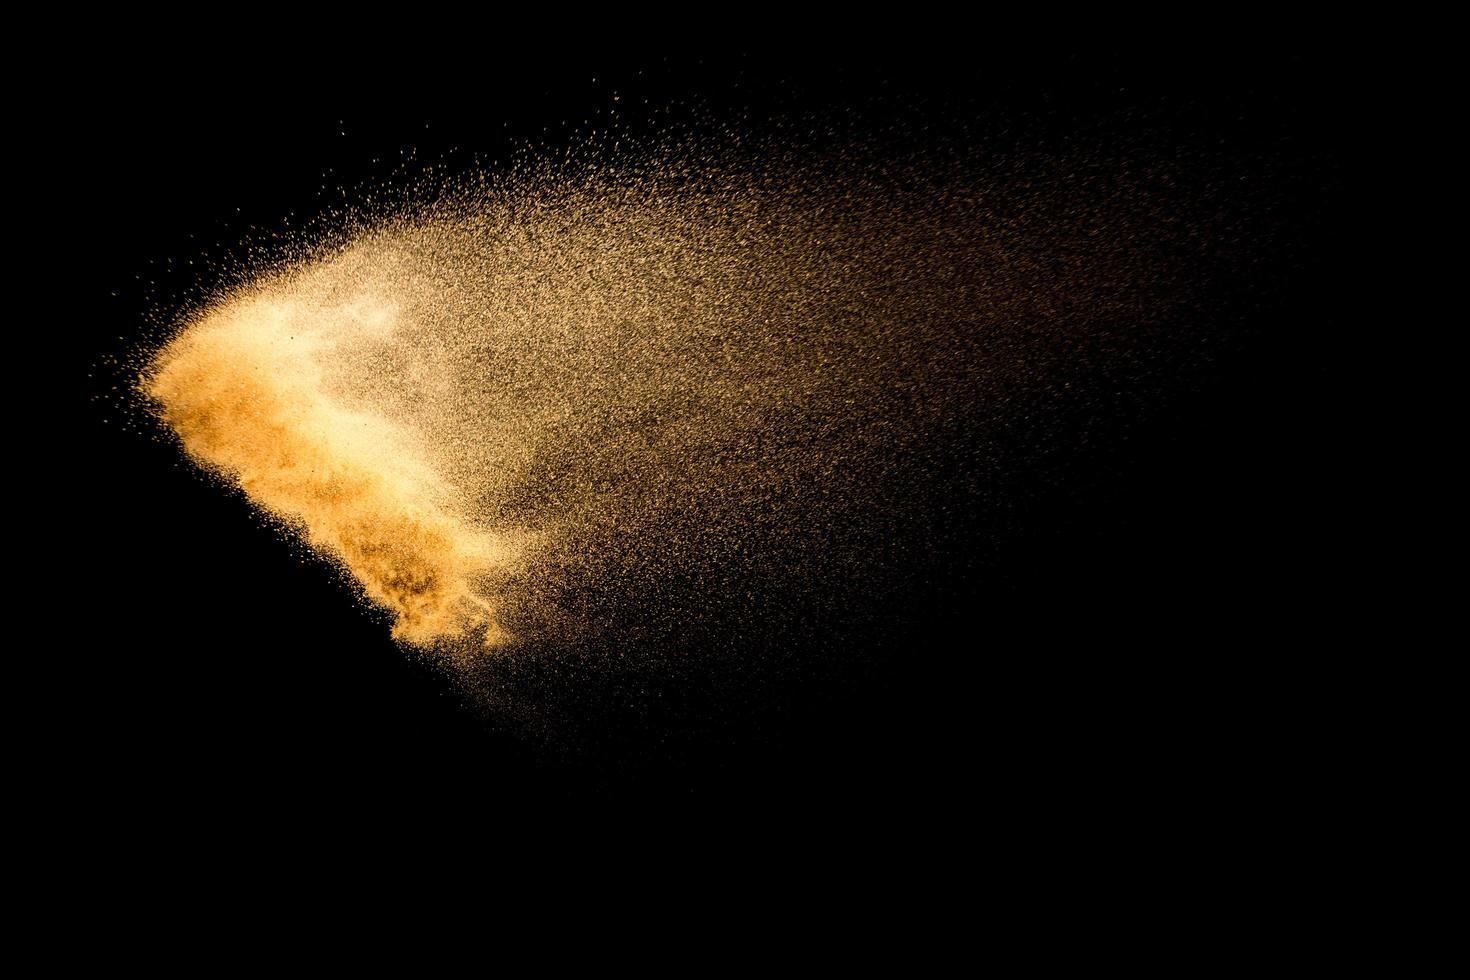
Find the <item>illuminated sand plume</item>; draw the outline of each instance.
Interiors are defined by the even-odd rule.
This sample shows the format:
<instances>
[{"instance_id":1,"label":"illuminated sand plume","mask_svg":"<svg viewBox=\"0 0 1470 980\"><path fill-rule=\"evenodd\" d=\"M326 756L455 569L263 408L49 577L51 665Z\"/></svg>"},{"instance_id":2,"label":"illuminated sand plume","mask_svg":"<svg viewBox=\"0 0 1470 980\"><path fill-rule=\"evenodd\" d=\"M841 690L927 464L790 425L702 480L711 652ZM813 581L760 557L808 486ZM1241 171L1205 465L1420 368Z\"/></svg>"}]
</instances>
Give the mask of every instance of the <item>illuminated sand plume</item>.
<instances>
[{"instance_id":1,"label":"illuminated sand plume","mask_svg":"<svg viewBox=\"0 0 1470 980\"><path fill-rule=\"evenodd\" d=\"M471 181L410 212L384 217L333 249L321 248L213 303L158 350L142 373L141 390L190 455L347 572L408 645L468 650L615 636L620 650L657 649L660 636L721 646L732 621L739 631L796 629L820 602L825 622L883 615L884 576L920 559L960 497L1046 439L1047 405L1115 389L1108 372L1143 377L1146 359L1187 339L1161 337L1167 315L1192 299L1173 272L1203 237L1189 222L1160 223L1149 192L1104 175L1091 184L1059 165L1055 180L980 181L972 167L843 166L821 176L776 162L759 171L639 168L557 177L543 171L501 184Z\"/></svg>"}]
</instances>

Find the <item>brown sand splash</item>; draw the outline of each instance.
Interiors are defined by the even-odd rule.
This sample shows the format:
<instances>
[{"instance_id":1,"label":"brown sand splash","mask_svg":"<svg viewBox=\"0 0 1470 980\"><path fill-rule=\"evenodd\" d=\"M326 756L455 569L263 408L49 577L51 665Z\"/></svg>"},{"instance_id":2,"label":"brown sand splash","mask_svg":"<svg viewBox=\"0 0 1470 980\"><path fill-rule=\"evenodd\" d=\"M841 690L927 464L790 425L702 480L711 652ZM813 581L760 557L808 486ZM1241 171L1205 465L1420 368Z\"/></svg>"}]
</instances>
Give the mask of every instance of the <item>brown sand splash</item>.
<instances>
[{"instance_id":1,"label":"brown sand splash","mask_svg":"<svg viewBox=\"0 0 1470 980\"><path fill-rule=\"evenodd\" d=\"M393 614L395 636L412 646L469 649L615 628L626 642L698 621L688 596L763 580L842 580L863 596L871 573L948 504L930 499L942 433L974 428L1083 388L1081 380L1159 346L1150 328L1179 297L1168 272L1196 228L1158 222L1149 190L1110 178L1034 180L1015 191L933 167L841 168L817 178L776 163L761 172L640 168L463 188L223 299L187 324L144 370L142 388L193 459L228 480L359 583L366 599ZM771 616L779 595L752 596L752 616ZM617 625L619 617L636 594L640 609Z\"/></svg>"}]
</instances>

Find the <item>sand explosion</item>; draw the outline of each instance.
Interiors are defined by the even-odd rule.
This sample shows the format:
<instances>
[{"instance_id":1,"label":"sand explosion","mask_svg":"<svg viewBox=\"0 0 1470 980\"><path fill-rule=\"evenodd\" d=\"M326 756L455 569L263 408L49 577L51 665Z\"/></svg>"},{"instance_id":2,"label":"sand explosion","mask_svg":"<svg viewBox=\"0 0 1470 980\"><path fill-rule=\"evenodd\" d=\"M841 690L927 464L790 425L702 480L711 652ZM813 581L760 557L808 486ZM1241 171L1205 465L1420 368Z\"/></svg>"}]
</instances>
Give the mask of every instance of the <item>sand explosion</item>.
<instances>
[{"instance_id":1,"label":"sand explosion","mask_svg":"<svg viewBox=\"0 0 1470 980\"><path fill-rule=\"evenodd\" d=\"M411 646L471 651L613 629L624 643L698 625L697 595L748 591L751 618L771 618L783 600L779 582L842 582L843 602L874 608L882 571L928 546L955 500L954 472L982 473L981 463L946 458L948 435L994 427L994 437L964 444L1003 460L1035 405L1084 394L1087 383L1162 347L1156 325L1189 294L1177 273L1199 239L1198 224L1162 214L1148 175L1032 173L1025 182L978 176L974 165L894 164L879 166L582 169L577 175L470 181L422 206L371 222L343 245L317 249L222 298L183 325L142 371L141 389L189 454L358 582L366 601L392 614L394 636Z\"/></svg>"}]
</instances>

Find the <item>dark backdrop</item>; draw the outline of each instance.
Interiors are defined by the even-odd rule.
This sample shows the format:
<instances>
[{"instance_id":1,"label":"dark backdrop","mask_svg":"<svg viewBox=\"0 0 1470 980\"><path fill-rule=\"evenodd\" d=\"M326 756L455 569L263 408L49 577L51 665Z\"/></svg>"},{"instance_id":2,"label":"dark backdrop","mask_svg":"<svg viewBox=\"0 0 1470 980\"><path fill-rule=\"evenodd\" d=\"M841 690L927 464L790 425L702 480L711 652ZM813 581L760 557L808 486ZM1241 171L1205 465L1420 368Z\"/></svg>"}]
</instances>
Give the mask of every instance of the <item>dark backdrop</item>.
<instances>
[{"instance_id":1,"label":"dark backdrop","mask_svg":"<svg viewBox=\"0 0 1470 980\"><path fill-rule=\"evenodd\" d=\"M1346 381L1336 366L1351 307L1343 287L1352 256L1341 165L1349 106L1333 55L1282 44L1249 50L1019 55L926 47L828 55L546 60L500 56L482 69L396 78L299 78L205 63L142 66L50 109L55 175L63 176L67 237L56 254L74 276L54 299L75 424L51 451L69 471L51 501L67 509L69 590L58 619L70 771L92 791L148 821L245 820L267 829L368 814L476 820L546 802L663 802L777 823L813 811L846 821L996 822L1072 835L1081 827L1181 827L1199 813L1227 814L1300 797L1320 775L1313 703L1330 696L1333 651L1320 640L1353 565L1340 503L1348 439L1337 409ZM717 107L749 106L755 114L852 104L892 89L969 103L993 135L1022 130L1062 140L1076 127L1171 115L1191 138L1269 150L1292 189L1281 216L1298 244L1287 264L1229 286L1230 338L1209 370L1180 384L1157 409L1117 421L1118 438L1070 462L1063 479L1025 479L1012 528L1001 538L977 515L973 541L960 534L928 588L903 597L902 629L853 654L859 666L826 684L793 688L768 710L704 734L665 739L645 731L613 757L550 754L464 704L444 677L401 652L322 569L304 563L240 501L195 476L174 447L127 430L108 400L108 356L128 348L149 315L209 290L188 260L225 251L247 231L306 220L337 187L380 176L407 152L502 155L513 141L584 118L611 88L672 103L698 95Z\"/></svg>"}]
</instances>

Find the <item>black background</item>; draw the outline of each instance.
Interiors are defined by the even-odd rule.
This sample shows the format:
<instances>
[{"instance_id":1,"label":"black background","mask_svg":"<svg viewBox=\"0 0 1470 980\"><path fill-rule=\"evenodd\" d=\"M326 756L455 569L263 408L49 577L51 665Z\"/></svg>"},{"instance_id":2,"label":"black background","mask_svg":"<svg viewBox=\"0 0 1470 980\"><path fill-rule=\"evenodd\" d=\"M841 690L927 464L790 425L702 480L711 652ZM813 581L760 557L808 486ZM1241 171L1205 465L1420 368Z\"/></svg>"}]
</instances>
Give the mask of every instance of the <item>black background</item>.
<instances>
[{"instance_id":1,"label":"black background","mask_svg":"<svg viewBox=\"0 0 1470 980\"><path fill-rule=\"evenodd\" d=\"M1342 286L1353 263L1341 160L1351 107L1334 54L1282 43L1238 51L1000 53L913 46L903 51L694 57L506 58L453 76L290 77L281 66L143 66L54 109L56 166L66 185L68 283L65 371L77 384L78 419L66 447L69 563L83 601L65 603L65 725L77 779L146 819L246 821L285 833L302 824L386 816L460 826L543 805L666 805L665 814L744 815L760 825L821 813L835 826L999 821L1068 837L1082 827L1178 828L1202 813L1248 824L1264 802L1283 813L1320 778L1316 703L1331 696L1331 650L1320 640L1353 566L1340 503L1349 443L1338 410L1346 389L1337 355L1350 310ZM856 667L823 685L797 686L765 709L710 732L667 739L644 733L609 756L551 753L465 705L442 675L402 653L322 568L305 563L239 499L198 478L171 445L121 429L106 358L131 346L150 310L174 308L209 291L188 260L225 253L251 228L286 228L310 218L338 188L385 175L407 155L501 158L516 139L548 138L606 104L607 95L747 108L756 116L856 104L893 89L968 103L991 137L1064 140L1080 128L1173 118L1182 138L1267 152L1292 193L1279 218L1297 243L1285 265L1235 283L1219 317L1230 338L1208 372L1181 382L1163 405L1115 424L1126 435L1071 459L1061 479L1018 476L1017 518L1002 537L981 514L929 576L942 585L902 597L900 630L853 654Z\"/></svg>"}]
</instances>

